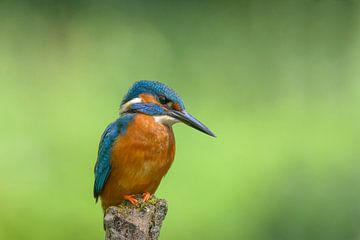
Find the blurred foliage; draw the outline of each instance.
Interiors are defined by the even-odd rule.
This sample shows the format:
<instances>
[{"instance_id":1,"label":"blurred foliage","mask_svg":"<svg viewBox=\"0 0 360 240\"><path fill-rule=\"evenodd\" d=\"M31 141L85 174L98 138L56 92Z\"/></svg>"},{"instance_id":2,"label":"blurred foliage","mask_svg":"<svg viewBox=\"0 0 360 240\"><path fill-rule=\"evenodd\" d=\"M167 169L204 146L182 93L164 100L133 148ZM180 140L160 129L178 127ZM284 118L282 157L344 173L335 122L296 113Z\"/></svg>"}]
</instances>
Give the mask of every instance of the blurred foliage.
<instances>
[{"instance_id":1,"label":"blurred foliage","mask_svg":"<svg viewBox=\"0 0 360 240\"><path fill-rule=\"evenodd\" d=\"M122 97L133 82L139 79L157 79L173 87L183 98L189 111L212 129L219 137L213 139L182 125L176 125L177 155L174 163L156 194L169 201L170 209L162 230L161 239L249 239L254 240L359 239L360 201L360 125L360 27L359 8L356 1L339 0L198 2L190 1L103 1L22 1L1 1L0 9L0 101L2 112L0 128L0 239L103 239L101 207L92 198L93 171L99 138L106 125L115 118Z\"/></svg>"}]
</instances>

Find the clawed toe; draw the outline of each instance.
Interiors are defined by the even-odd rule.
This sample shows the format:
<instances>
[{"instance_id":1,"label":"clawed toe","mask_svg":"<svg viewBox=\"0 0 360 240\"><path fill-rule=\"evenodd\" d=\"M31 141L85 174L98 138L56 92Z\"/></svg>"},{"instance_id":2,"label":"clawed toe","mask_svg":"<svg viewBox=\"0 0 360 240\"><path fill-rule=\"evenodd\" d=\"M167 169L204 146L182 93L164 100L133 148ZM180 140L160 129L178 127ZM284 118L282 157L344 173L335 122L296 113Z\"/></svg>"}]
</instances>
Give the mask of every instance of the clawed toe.
<instances>
[{"instance_id":1,"label":"clawed toe","mask_svg":"<svg viewBox=\"0 0 360 240\"><path fill-rule=\"evenodd\" d=\"M123 198L128 201L133 205L137 205L138 204L138 200L136 199L135 195L124 195L124 196Z\"/></svg>"},{"instance_id":2,"label":"clawed toe","mask_svg":"<svg viewBox=\"0 0 360 240\"><path fill-rule=\"evenodd\" d=\"M144 192L142 196L144 197L142 198L144 202L148 201L151 197L151 194L148 192L145 192L145 194Z\"/></svg>"}]
</instances>

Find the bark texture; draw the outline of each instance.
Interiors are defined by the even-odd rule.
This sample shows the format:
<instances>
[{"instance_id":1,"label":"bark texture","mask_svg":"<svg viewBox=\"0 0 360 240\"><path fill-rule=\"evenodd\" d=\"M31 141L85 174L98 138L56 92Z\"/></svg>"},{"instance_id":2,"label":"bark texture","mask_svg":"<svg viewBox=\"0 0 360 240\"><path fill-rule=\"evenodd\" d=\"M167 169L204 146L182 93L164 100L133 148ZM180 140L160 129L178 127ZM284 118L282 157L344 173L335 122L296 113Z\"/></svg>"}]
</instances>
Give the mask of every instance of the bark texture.
<instances>
[{"instance_id":1,"label":"bark texture","mask_svg":"<svg viewBox=\"0 0 360 240\"><path fill-rule=\"evenodd\" d=\"M156 240L159 236L162 223L166 215L168 209L166 200L161 199L157 199L154 197L146 202L141 201L141 196L136 196L139 202L138 206L134 206L125 200L121 205L114 207L109 207L106 211L104 219L104 224L106 232L106 240Z\"/></svg>"}]
</instances>

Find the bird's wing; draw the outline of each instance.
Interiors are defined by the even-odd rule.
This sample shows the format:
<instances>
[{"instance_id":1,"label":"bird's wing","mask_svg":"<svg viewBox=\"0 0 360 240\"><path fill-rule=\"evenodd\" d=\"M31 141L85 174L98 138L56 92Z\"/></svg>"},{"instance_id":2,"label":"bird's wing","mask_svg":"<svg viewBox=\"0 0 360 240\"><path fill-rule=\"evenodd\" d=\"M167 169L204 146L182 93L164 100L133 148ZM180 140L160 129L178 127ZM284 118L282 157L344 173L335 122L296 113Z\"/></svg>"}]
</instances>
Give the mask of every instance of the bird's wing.
<instances>
[{"instance_id":1,"label":"bird's wing","mask_svg":"<svg viewBox=\"0 0 360 240\"><path fill-rule=\"evenodd\" d=\"M111 171L111 164L110 162L112 145L119 135L123 135L126 131L127 126L129 122L133 119L133 114L127 114L108 125L103 134L100 141L97 160L94 171L95 175L95 180L93 194L97 201L100 194L108 178Z\"/></svg>"},{"instance_id":2,"label":"bird's wing","mask_svg":"<svg viewBox=\"0 0 360 240\"><path fill-rule=\"evenodd\" d=\"M111 169L110 161L111 153L111 148L113 143L118 135L118 127L115 121L107 126L101 138L99 145L97 161L95 167L94 174L95 172L95 177L94 190L93 194L97 201L100 193L110 173Z\"/></svg>"}]
</instances>

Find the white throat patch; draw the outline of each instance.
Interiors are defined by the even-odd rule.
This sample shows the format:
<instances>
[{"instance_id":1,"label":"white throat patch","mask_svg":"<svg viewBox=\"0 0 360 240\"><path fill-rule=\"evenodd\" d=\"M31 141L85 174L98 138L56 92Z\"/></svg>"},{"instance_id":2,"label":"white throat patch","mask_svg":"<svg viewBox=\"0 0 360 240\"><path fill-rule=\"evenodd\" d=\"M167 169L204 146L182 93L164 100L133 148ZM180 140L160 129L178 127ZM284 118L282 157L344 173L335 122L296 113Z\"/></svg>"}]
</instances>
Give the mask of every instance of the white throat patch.
<instances>
[{"instance_id":1,"label":"white throat patch","mask_svg":"<svg viewBox=\"0 0 360 240\"><path fill-rule=\"evenodd\" d=\"M120 114L122 114L122 113L127 111L130 107L132 105L136 103L141 103L142 101L142 99L140 98L135 98L121 105L120 110Z\"/></svg>"},{"instance_id":2,"label":"white throat patch","mask_svg":"<svg viewBox=\"0 0 360 240\"><path fill-rule=\"evenodd\" d=\"M162 115L160 116L153 116L153 117L155 121L156 122L169 126L171 126L176 123L181 121L179 121L179 120L170 116L166 115Z\"/></svg>"}]
</instances>

